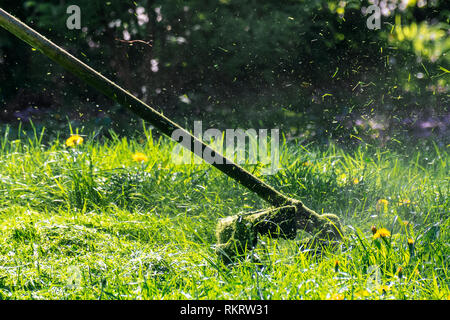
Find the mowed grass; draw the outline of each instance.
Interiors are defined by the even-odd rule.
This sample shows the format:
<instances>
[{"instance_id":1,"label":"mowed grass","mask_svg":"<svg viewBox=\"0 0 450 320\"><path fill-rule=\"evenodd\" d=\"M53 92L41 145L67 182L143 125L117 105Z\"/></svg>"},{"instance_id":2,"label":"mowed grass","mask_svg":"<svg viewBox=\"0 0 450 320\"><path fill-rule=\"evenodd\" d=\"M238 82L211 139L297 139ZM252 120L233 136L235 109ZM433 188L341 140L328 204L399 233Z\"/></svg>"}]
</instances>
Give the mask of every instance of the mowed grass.
<instances>
[{"instance_id":1,"label":"mowed grass","mask_svg":"<svg viewBox=\"0 0 450 320\"><path fill-rule=\"evenodd\" d=\"M282 142L280 153L281 170L273 176L261 176L261 166L245 165L248 169L285 194L303 200L305 204L319 212L330 212L341 216L346 238L336 247L309 247L302 233L294 240L261 238L258 247L231 265L221 263L214 252L216 223L219 218L266 207L265 202L208 164L176 165L170 158L175 144L165 138L155 139L149 129L141 137L131 140L113 135L109 140L98 140L94 134L86 135L82 144L72 147L65 146L67 134L48 143L41 142L45 134L13 140L5 133L0 142L0 299L449 299L449 164L448 147L431 146L397 152L365 145L347 152L334 146L318 147ZM374 239L371 226L387 229L391 235ZM136 162L132 156L138 152L144 153L148 161Z\"/></svg>"}]
</instances>

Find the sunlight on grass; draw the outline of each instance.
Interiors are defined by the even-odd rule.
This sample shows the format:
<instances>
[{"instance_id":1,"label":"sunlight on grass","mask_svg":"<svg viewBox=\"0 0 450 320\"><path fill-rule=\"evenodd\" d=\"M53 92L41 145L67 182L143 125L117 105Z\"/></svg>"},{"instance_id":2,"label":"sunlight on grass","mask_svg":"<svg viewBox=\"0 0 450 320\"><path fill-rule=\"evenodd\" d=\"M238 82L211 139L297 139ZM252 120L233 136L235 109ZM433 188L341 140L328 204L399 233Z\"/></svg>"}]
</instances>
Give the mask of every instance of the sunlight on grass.
<instances>
[{"instance_id":1,"label":"sunlight on grass","mask_svg":"<svg viewBox=\"0 0 450 320\"><path fill-rule=\"evenodd\" d=\"M303 200L318 212L333 212L343 219L346 234L342 242L334 247L311 246L304 234L299 234L293 242L262 237L254 252L247 252L234 264L225 266L217 258L214 251L215 240L214 231L218 218L264 207L263 201L206 164L176 165L169 160L174 144L165 139L155 139L147 129L147 135L139 142L114 136L103 142L88 136L74 148L67 148L65 140L44 145L39 139L2 140L0 158L0 299L333 299L447 299L449 295L448 258L449 253L448 158L446 148L430 148L425 158L420 150L406 158L400 153L362 146L350 154L336 147L300 149L294 145L284 144L280 149L282 170L275 175L264 177L271 185L289 195Z\"/></svg>"}]
</instances>

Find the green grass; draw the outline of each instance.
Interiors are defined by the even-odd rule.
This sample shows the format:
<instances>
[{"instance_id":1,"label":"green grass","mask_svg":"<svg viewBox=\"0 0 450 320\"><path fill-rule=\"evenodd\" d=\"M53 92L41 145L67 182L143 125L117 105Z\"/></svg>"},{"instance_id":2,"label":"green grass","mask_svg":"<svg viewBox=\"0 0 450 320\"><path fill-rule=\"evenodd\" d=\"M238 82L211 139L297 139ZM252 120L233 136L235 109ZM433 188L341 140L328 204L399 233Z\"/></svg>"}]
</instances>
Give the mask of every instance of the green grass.
<instances>
[{"instance_id":1,"label":"green grass","mask_svg":"<svg viewBox=\"0 0 450 320\"><path fill-rule=\"evenodd\" d=\"M285 142L281 145L281 164L284 169L272 176L263 176L264 180L284 193L299 199L318 212L332 212L342 217L346 237L338 247L308 247L301 234L293 241L262 238L257 249L249 252L234 264L226 266L219 262L214 252L216 222L221 217L266 207L266 203L209 165L175 165L170 158L174 144L165 138L155 139L149 130L140 138L129 140L116 136L101 142L92 135L85 136L83 145L68 149L64 144L68 135L44 144L45 134L11 140L6 133L0 141L0 299L345 299L449 299L449 165L448 146L399 152L364 145L353 151L345 151L334 146L326 147L301 146ZM392 236L373 240L371 225L388 229ZM143 151L149 158L145 165L133 162L132 154ZM248 169L258 175L261 168L247 165ZM388 200L387 206L377 205L379 199Z\"/></svg>"}]
</instances>

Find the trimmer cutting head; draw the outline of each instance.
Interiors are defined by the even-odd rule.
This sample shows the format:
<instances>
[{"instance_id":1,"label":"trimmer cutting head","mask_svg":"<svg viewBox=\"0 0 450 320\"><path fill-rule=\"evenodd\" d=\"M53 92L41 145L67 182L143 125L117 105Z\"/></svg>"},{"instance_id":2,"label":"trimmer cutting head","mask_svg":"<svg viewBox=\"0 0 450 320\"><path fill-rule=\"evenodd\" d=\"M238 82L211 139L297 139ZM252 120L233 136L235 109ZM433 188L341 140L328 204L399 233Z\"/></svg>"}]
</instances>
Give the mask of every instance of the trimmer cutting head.
<instances>
[{"instance_id":1,"label":"trimmer cutting head","mask_svg":"<svg viewBox=\"0 0 450 320\"><path fill-rule=\"evenodd\" d=\"M237 256L241 255L256 247L257 243L258 235L268 235L274 238L295 239L298 230L302 230L307 232L313 236L316 242L325 243L332 241L336 241L342 239L342 230L338 216L331 214L327 214L319 215L314 211L304 206L301 201L290 199L290 204L281 207L268 209L256 212L227 217L219 220L216 230L217 243L216 247L216 251L219 257L226 263L233 262Z\"/></svg>"}]
</instances>

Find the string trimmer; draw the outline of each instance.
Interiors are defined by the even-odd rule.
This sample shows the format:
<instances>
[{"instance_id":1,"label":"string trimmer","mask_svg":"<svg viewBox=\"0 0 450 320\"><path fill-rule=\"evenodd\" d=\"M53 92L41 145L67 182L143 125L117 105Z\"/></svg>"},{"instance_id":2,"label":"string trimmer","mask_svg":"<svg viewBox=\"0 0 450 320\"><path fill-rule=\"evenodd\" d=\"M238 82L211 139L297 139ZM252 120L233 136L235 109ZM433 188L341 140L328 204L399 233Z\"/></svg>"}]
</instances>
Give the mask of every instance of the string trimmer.
<instances>
[{"instance_id":1,"label":"string trimmer","mask_svg":"<svg viewBox=\"0 0 450 320\"><path fill-rule=\"evenodd\" d=\"M150 123L161 132L171 138L174 130L182 130L184 138L190 139L190 145L196 144L201 145L201 149L195 147L193 153L202 158L203 154L214 155L215 160L212 165L239 183L255 193L274 207L254 213L241 214L220 219L216 228L217 242L216 250L220 257L227 261L231 261L235 256L253 248L257 243L257 235L268 235L290 239L295 238L297 230L303 230L313 235L318 239L326 241L333 240L339 240L342 236L340 223L337 215L327 214L320 215L307 207L300 201L285 196L229 159L212 149L202 141L116 84L53 43L31 28L0 8L0 25L4 28L48 57L93 87Z\"/></svg>"}]
</instances>

